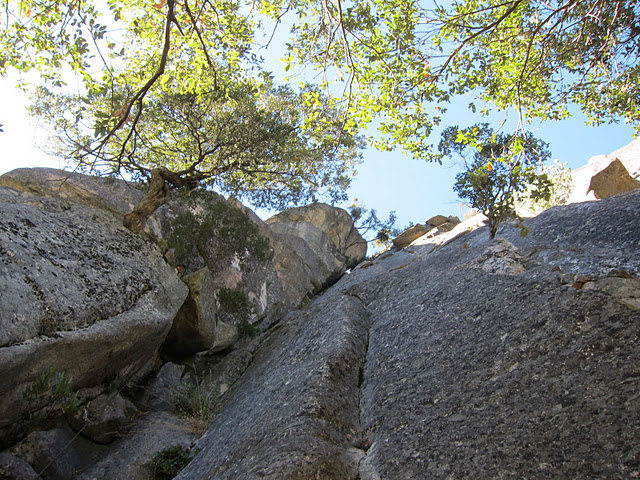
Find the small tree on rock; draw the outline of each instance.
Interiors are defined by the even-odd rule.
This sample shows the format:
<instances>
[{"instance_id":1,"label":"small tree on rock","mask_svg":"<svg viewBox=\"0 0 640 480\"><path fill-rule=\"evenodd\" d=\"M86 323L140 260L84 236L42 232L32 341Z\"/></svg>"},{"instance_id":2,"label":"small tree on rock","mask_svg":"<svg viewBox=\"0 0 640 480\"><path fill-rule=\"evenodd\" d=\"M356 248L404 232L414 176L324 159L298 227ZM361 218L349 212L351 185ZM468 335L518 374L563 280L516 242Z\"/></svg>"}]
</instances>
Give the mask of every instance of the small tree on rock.
<instances>
[{"instance_id":1,"label":"small tree on rock","mask_svg":"<svg viewBox=\"0 0 640 480\"><path fill-rule=\"evenodd\" d=\"M284 208L288 205L314 201L323 198L332 201L344 200L347 187L361 158L362 138L343 130L342 109L309 85L297 92L288 87L276 87L267 76L262 83L251 80L216 87L206 91L184 90L151 92L147 94L145 106L134 108L129 114L132 120L115 129L120 119L112 114L117 104L127 104L128 90L100 89L81 96L55 93L42 89L32 110L53 125L58 137L59 153L73 159L82 168L115 174L128 173L147 182L146 196L125 218L125 226L139 232L151 214L169 198L171 189L207 187L248 200L256 207ZM96 144L95 138L104 139Z\"/></svg>"},{"instance_id":2,"label":"small tree on rock","mask_svg":"<svg viewBox=\"0 0 640 480\"><path fill-rule=\"evenodd\" d=\"M481 211L488 219L490 238L494 239L499 223L509 219L518 218L514 206L517 194L527 193L534 200L548 199L551 194L551 183L547 175L538 168L551 156L547 144L529 133L521 135L497 134L485 123L464 129L449 127L443 133L439 148L441 154L448 156L454 153L462 157L464 162L464 170L456 176L454 189L461 199L467 200L471 206Z\"/></svg>"}]
</instances>

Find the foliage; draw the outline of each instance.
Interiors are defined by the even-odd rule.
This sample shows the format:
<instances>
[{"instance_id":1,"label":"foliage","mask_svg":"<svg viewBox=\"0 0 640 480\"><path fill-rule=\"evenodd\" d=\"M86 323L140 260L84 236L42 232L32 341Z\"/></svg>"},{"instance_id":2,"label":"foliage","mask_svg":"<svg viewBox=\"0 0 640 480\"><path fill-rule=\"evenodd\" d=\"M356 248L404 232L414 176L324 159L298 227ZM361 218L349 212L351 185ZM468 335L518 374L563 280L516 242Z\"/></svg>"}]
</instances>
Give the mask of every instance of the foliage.
<instances>
[{"instance_id":1,"label":"foliage","mask_svg":"<svg viewBox=\"0 0 640 480\"><path fill-rule=\"evenodd\" d=\"M239 289L227 288L220 288L217 292L216 296L220 307L223 311L236 317L242 319L246 319L253 313L253 309L245 292Z\"/></svg>"},{"instance_id":2,"label":"foliage","mask_svg":"<svg viewBox=\"0 0 640 480\"><path fill-rule=\"evenodd\" d=\"M156 453L150 465L151 472L154 480L172 480L185 467L190 463L193 457L189 450L182 446L172 446L164 449Z\"/></svg>"},{"instance_id":3,"label":"foliage","mask_svg":"<svg viewBox=\"0 0 640 480\"><path fill-rule=\"evenodd\" d=\"M262 332L259 326L250 322L244 319L238 326L238 333L240 338L248 337L252 338L257 336Z\"/></svg>"},{"instance_id":4,"label":"foliage","mask_svg":"<svg viewBox=\"0 0 640 480\"><path fill-rule=\"evenodd\" d=\"M292 25L284 69L295 75L299 64L322 72L322 84L336 92L335 82L344 84L343 105L351 114L344 119L344 132L350 132L380 116L383 149L399 144L415 156L435 160L441 159L425 141L440 122L447 103L455 96L471 93L476 100L468 105L472 112L515 107L523 117L547 119L566 118L570 101L580 104L593 123L624 120L640 127L640 52L639 5L633 0L454 0L443 4L408 0L260 0L208 0L143 2L139 0L107 1L108 10L85 1L70 3L59 0L4 0L5 21L0 34L0 75L11 68L26 71L36 69L49 86L60 85L70 70L78 74L91 101L91 94L102 98L103 108L93 108L97 133L99 143L116 135L134 141L146 107L160 102L169 92L199 96L218 91L221 85L233 85L249 77L260 78L256 34L286 21ZM325 102L315 90L302 93L309 120Z\"/></svg>"},{"instance_id":5,"label":"foliage","mask_svg":"<svg viewBox=\"0 0 640 480\"><path fill-rule=\"evenodd\" d=\"M353 217L355 226L363 237L378 247L389 246L394 236L400 235L400 230L396 225L397 216L395 211L391 211L387 219L383 220L379 218L375 209L366 209L356 198L349 208L349 214Z\"/></svg>"},{"instance_id":6,"label":"foliage","mask_svg":"<svg viewBox=\"0 0 640 480\"><path fill-rule=\"evenodd\" d=\"M174 174L165 176L164 180L173 187L198 185L246 198L255 206L281 209L289 205L325 198L330 201L343 200L355 167L360 161L361 138L342 132L342 118L340 108L329 104L330 100L308 84L298 93L288 87L277 87L268 79L262 82L247 80L218 85L210 90L175 90L170 86L157 92L148 92L143 110L137 107L132 114L138 121L126 123L104 140L119 119L112 114L128 96L126 90L114 92L115 86L90 92L85 95L55 94L44 88L39 89L32 112L46 119L58 132L58 153L75 159L83 167L120 173L121 168L140 178L150 178L155 168L164 167ZM305 106L304 95L318 94L320 107Z\"/></svg>"},{"instance_id":7,"label":"foliage","mask_svg":"<svg viewBox=\"0 0 640 480\"><path fill-rule=\"evenodd\" d=\"M0 76L10 69L39 71L48 90L41 91L36 110L55 124L77 162L91 168L105 162L115 173L124 170L148 179L161 174L162 187L192 187L202 182L249 197L258 205L282 206L311 199L322 189L341 197L361 145L354 133L377 119L382 137L374 142L381 149L400 146L416 158L442 162L443 156L428 140L443 120L449 102L457 97L470 97L469 110L475 114L516 110L520 131L528 121L566 118L570 103L579 104L591 123L626 121L640 131L640 6L636 0L452 0L444 3L413 0L212 0L108 1L105 11L85 0L71 3L60 0L4 0L5 21L0 32ZM273 87L270 75L262 71L255 38L261 24L276 28L289 15L290 29L284 71L321 79L320 89L305 86L299 92ZM72 97L57 90L69 72L76 73L82 84L81 93ZM150 203L131 226L137 225L167 197L163 194ZM244 145L244 138L257 141L229 156L224 153L230 144ZM222 143L215 142L216 127L223 129ZM524 132L513 137L526 139ZM472 181L480 188L479 177Z\"/></svg>"},{"instance_id":8,"label":"foliage","mask_svg":"<svg viewBox=\"0 0 640 480\"><path fill-rule=\"evenodd\" d=\"M173 397L173 405L180 416L189 420L195 432L202 434L208 427L217 414L221 406L221 403L217 388L210 376L206 375L200 376L193 374L189 379L186 384L179 387L176 391Z\"/></svg>"},{"instance_id":9,"label":"foliage","mask_svg":"<svg viewBox=\"0 0 640 480\"><path fill-rule=\"evenodd\" d=\"M249 322L250 318L255 311L255 307L250 302L247 294L243 290L228 288L220 288L216 294L219 305L219 309L218 314L221 320L237 325L239 337L256 337L260 332L260 327Z\"/></svg>"},{"instance_id":10,"label":"foliage","mask_svg":"<svg viewBox=\"0 0 640 480\"><path fill-rule=\"evenodd\" d=\"M269 242L260 232L258 226L241 210L230 205L223 199L214 199L208 196L206 192L191 192L190 196L193 211L178 216L172 223L168 243L170 247L175 249L177 263L187 265L191 256L196 252L202 256L213 271L218 271L221 262L229 261L230 258L237 257L242 265L250 258L260 261L266 261L271 253Z\"/></svg>"},{"instance_id":11,"label":"foliage","mask_svg":"<svg viewBox=\"0 0 640 480\"><path fill-rule=\"evenodd\" d=\"M399 145L416 157L439 161L443 158L426 141L442 120L448 103L455 97L466 95L472 97L469 108L473 114L487 115L493 110L515 109L523 126L527 119L557 119L569 116L568 104L577 102L592 123L626 121L640 131L640 8L635 0L455 0L448 2L421 2L417 0L330 1L292 0L263 1L263 8L277 18L286 12L295 12L294 39L290 44L288 61L291 65L312 63L329 74L336 72L330 79L346 82L348 94L360 93L350 100L354 107L354 122L359 124L371 121L372 113L381 116L382 149Z\"/></svg>"},{"instance_id":12,"label":"foliage","mask_svg":"<svg viewBox=\"0 0 640 480\"><path fill-rule=\"evenodd\" d=\"M538 173L541 175L546 175L550 183L550 194L549 198L532 198L530 194L531 187L527 188L522 194L516 194L515 205L516 210L524 212L529 215L536 215L552 207L565 204L571 194L572 182L572 177L571 172L566 163L561 163L556 160L551 164L546 164L538 167Z\"/></svg>"},{"instance_id":13,"label":"foliage","mask_svg":"<svg viewBox=\"0 0 640 480\"><path fill-rule=\"evenodd\" d=\"M465 161L466 169L457 175L454 187L460 198L467 200L473 208L477 208L487 216L491 239L495 237L499 223L511 218L518 218L514 207L516 195L528 189L528 196L534 200L548 200L551 193L551 185L547 175L539 172L539 168L549 157L548 145L529 134L521 136L494 133L487 123L461 130L456 127L449 127L444 132L438 148L443 155L455 153L463 157L471 154L471 161Z\"/></svg>"},{"instance_id":14,"label":"foliage","mask_svg":"<svg viewBox=\"0 0 640 480\"><path fill-rule=\"evenodd\" d=\"M29 428L44 426L50 421L62 416L70 416L76 413L80 407L80 402L76 392L72 391L71 380L66 373L51 365L47 370L43 371L37 378L23 393L23 399L26 403L25 412L20 420Z\"/></svg>"}]
</instances>

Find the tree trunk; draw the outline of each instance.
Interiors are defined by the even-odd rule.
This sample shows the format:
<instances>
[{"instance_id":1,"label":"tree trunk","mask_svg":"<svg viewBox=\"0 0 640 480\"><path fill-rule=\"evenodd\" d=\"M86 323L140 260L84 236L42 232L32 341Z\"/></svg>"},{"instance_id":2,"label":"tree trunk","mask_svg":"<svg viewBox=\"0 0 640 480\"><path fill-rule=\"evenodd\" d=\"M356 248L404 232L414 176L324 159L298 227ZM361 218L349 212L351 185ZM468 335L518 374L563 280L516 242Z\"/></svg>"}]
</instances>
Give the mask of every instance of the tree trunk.
<instances>
[{"instance_id":1,"label":"tree trunk","mask_svg":"<svg viewBox=\"0 0 640 480\"><path fill-rule=\"evenodd\" d=\"M134 232L138 233L142 231L147 220L153 213L169 199L169 186L165 180L163 169L157 168L151 171L151 178L149 183L148 190L143 198L135 207L132 211L124 216L124 226Z\"/></svg>"}]
</instances>

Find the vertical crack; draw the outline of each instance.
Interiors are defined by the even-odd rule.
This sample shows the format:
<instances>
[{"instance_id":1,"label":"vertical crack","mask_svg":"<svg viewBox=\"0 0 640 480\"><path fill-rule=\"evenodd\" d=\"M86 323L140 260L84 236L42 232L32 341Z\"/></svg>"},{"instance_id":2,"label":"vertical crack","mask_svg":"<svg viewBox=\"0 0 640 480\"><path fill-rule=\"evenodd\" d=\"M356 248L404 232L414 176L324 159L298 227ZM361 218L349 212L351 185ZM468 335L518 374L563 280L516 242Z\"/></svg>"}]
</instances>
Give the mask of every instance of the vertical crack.
<instances>
[{"instance_id":1,"label":"vertical crack","mask_svg":"<svg viewBox=\"0 0 640 480\"><path fill-rule=\"evenodd\" d=\"M364 464L372 443L368 433L363 428L363 390L366 378L366 370L370 344L371 318L367 303L355 292L349 291L344 294L353 298L359 301L366 313L367 320L364 342L364 350L358 373L358 382L357 386L358 390L358 410L357 414L358 422L356 432L348 439L353 448L353 456L355 465L356 475L355 480L373 480L375 477L365 471Z\"/></svg>"}]
</instances>

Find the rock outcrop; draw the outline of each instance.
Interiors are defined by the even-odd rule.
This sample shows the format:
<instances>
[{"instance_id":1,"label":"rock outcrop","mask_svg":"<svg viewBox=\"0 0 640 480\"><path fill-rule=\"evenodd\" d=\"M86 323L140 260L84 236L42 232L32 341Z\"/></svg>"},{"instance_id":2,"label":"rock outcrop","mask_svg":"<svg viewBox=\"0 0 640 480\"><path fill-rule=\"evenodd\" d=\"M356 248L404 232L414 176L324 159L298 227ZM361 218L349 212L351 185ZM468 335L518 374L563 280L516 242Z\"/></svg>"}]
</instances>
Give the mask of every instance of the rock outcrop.
<instances>
[{"instance_id":1,"label":"rock outcrop","mask_svg":"<svg viewBox=\"0 0 640 480\"><path fill-rule=\"evenodd\" d=\"M596 198L600 199L633 190L640 187L640 182L629 175L629 173L620 160L616 158L605 168L594 175L591 179L587 193L593 192Z\"/></svg>"},{"instance_id":2,"label":"rock outcrop","mask_svg":"<svg viewBox=\"0 0 640 480\"><path fill-rule=\"evenodd\" d=\"M573 203L603 198L631 190L640 186L640 139L636 139L629 144L607 155L600 155L590 158L587 164L571 172L572 176L571 193L566 203Z\"/></svg>"},{"instance_id":3,"label":"rock outcrop","mask_svg":"<svg viewBox=\"0 0 640 480\"><path fill-rule=\"evenodd\" d=\"M321 203L316 203L311 205L289 209L267 220L267 224L271 225L283 222L302 222L311 224L328 236L335 246L338 252L346 258L346 268L354 267L366 257L367 243L360 235L354 225L353 219L346 210L337 208Z\"/></svg>"},{"instance_id":4,"label":"rock outcrop","mask_svg":"<svg viewBox=\"0 0 640 480\"><path fill-rule=\"evenodd\" d=\"M289 311L298 307L323 288L335 282L347 269L362 260L366 254L366 244L353 225L353 221L346 211L322 204L288 210L269 220L269 225L235 199L226 200L215 192L205 192L201 195L173 199L158 209L147 222L145 232L162 247L168 261L182 273L190 293L174 324L163 348L171 355L188 355L207 350L222 350L232 345L238 338L238 323L224 321L219 318L217 292L222 288L243 291L252 307L251 323L261 320L274 321ZM103 178L45 168L41 169L18 169L0 176L0 184L30 195L60 199L65 205L80 205L99 208L113 216L112 223L116 223L138 203L144 194L140 185L109 177ZM220 259L218 242L225 243L226 239L211 241L192 253L187 262L176 258L174 249L167 249L176 218L191 213L201 214L217 201L227 209L239 209L257 226L262 236L268 240L272 255L268 261L248 257L242 266L233 250ZM23 329L35 329L22 322L13 322ZM31 308L39 310L34 303Z\"/></svg>"},{"instance_id":5,"label":"rock outcrop","mask_svg":"<svg viewBox=\"0 0 640 480\"><path fill-rule=\"evenodd\" d=\"M417 224L408 228L399 235L393 239L392 244L395 249L402 249L414 243L422 244L429 243L441 243L444 239L443 234L453 231L461 222L459 218L455 216L446 217L442 215L437 215L432 217L424 224ZM475 225L475 221L472 223Z\"/></svg>"},{"instance_id":6,"label":"rock outcrop","mask_svg":"<svg viewBox=\"0 0 640 480\"><path fill-rule=\"evenodd\" d=\"M464 223L444 235L448 241L411 246L362 264L303 310L289 315L261 339L248 369L226 395L224 407L203 438L196 443L197 457L176 477L180 480L264 478L383 479L454 478L633 478L639 475L640 405L637 401L638 356L640 352L637 331L640 313L634 302L640 269L640 231L637 227L640 190L605 200L555 208L525 222L531 233L525 237L510 224L499 229L497 242L489 242L486 227L467 232Z\"/></svg>"},{"instance_id":7,"label":"rock outcrop","mask_svg":"<svg viewBox=\"0 0 640 480\"><path fill-rule=\"evenodd\" d=\"M0 438L12 428L15 420L30 407L23 398L26 389L53 368L68 379L72 390L105 382L123 383L153 357L162 343L187 293L187 288L164 261L155 247L124 228L113 215L103 210L0 187L0 209L3 213L0 223L0 289L3 293L0 310Z\"/></svg>"},{"instance_id":8,"label":"rock outcrop","mask_svg":"<svg viewBox=\"0 0 640 480\"><path fill-rule=\"evenodd\" d=\"M401 249L407 246L417 239L421 237L427 233L435 227L429 225L417 224L410 227L404 231L399 235L392 240L393 247Z\"/></svg>"}]
</instances>

